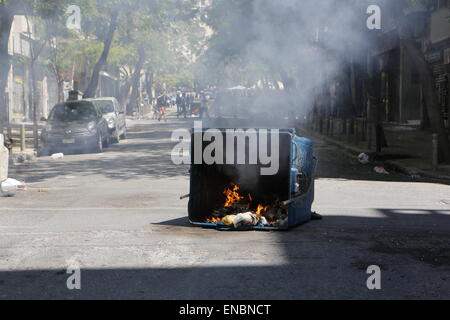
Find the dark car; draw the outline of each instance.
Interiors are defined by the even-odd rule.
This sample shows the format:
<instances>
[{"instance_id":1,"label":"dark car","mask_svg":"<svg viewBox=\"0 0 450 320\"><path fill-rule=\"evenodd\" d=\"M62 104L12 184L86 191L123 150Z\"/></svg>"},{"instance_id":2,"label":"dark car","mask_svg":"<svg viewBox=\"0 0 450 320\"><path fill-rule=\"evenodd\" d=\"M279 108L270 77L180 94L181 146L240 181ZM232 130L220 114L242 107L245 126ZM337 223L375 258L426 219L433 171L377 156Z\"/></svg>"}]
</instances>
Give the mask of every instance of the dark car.
<instances>
[{"instance_id":1,"label":"dark car","mask_svg":"<svg viewBox=\"0 0 450 320\"><path fill-rule=\"evenodd\" d=\"M107 122L98 108L91 101L75 101L58 104L54 107L51 112L48 119L48 124L43 128L41 137L44 148L48 154L65 151L94 152L101 153L110 143L110 139Z\"/></svg>"},{"instance_id":2,"label":"dark car","mask_svg":"<svg viewBox=\"0 0 450 320\"><path fill-rule=\"evenodd\" d=\"M108 126L108 130L111 138L114 142L119 143L121 139L127 139L127 132L126 119L124 110L120 107L119 103L116 98L110 97L112 98L103 97L105 98L90 99L87 101L92 101L98 108L107 122Z\"/></svg>"}]
</instances>

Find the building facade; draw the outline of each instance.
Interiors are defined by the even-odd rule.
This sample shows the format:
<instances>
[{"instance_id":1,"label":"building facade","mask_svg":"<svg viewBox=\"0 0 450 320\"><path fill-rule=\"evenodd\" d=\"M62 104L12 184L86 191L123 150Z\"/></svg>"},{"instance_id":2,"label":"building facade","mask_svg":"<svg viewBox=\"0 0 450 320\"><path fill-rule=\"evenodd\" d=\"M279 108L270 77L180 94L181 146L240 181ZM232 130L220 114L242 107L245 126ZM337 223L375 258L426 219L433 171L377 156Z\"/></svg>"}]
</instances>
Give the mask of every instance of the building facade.
<instances>
[{"instance_id":1,"label":"building facade","mask_svg":"<svg viewBox=\"0 0 450 320\"><path fill-rule=\"evenodd\" d=\"M6 91L7 96L8 110L7 120L10 122L24 122L33 120L33 112L31 90L32 86L31 75L31 65L32 51L39 43L34 34L33 25L31 20L27 20L25 16L17 15L14 19L12 26L9 42L9 54L11 58L11 64ZM38 118L47 116L53 105L57 103L58 99L57 94L57 83L55 77L43 62L45 59L46 50L42 50L40 56L36 61L34 65L34 70L36 82L35 86L36 90L37 112Z\"/></svg>"}]
</instances>

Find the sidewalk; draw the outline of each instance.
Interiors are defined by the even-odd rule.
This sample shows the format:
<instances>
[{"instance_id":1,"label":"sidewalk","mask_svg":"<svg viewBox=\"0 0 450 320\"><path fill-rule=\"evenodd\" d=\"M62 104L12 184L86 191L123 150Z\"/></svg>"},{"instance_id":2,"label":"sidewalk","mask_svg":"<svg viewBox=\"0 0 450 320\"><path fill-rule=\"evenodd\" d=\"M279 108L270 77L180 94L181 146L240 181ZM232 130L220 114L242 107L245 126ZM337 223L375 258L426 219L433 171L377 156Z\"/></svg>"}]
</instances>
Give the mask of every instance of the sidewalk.
<instances>
[{"instance_id":1,"label":"sidewalk","mask_svg":"<svg viewBox=\"0 0 450 320\"><path fill-rule=\"evenodd\" d=\"M450 181L450 165L440 165L437 171L434 171L432 165L432 134L426 131L422 131L416 128L409 126L385 126L385 133L389 148L383 148L380 157L387 168L404 173L411 176L417 176ZM374 146L370 151L368 141L360 141L357 145L354 141L353 135L350 143L344 135L339 139L308 129L307 132L320 138L331 144L335 145L345 150L351 154L357 156L362 153L372 155L375 153Z\"/></svg>"},{"instance_id":2,"label":"sidewalk","mask_svg":"<svg viewBox=\"0 0 450 320\"><path fill-rule=\"evenodd\" d=\"M34 136L33 132L34 128L32 122L18 122L16 123L10 123L5 127L3 128L3 132L8 133L14 142L12 150L10 157L10 161L15 164L18 164L26 162L31 161L36 157L36 153L34 149ZM45 124L44 122L38 122L38 134L40 137L40 132ZM24 149L22 149L22 142L21 129L23 125L24 131Z\"/></svg>"}]
</instances>

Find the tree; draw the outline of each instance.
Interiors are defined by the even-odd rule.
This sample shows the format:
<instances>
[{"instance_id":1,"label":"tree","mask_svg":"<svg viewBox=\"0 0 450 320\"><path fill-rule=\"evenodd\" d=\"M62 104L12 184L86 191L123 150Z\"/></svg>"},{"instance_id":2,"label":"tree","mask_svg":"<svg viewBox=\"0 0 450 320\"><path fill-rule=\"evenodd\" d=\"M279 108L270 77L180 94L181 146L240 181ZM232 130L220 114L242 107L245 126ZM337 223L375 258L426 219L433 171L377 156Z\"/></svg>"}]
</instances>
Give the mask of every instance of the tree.
<instances>
[{"instance_id":1,"label":"tree","mask_svg":"<svg viewBox=\"0 0 450 320\"><path fill-rule=\"evenodd\" d=\"M98 87L99 79L100 72L106 63L111 47L114 35L117 28L118 11L113 10L110 14L109 30L103 42L104 43L104 47L101 55L93 70L91 79L89 84L84 95L84 98L94 98Z\"/></svg>"},{"instance_id":2,"label":"tree","mask_svg":"<svg viewBox=\"0 0 450 320\"><path fill-rule=\"evenodd\" d=\"M203 36L203 29L198 27L199 19L195 20L194 0L71 0L69 4L80 6L82 16L82 29L78 31L70 31L66 27L68 1L44 0L18 0L10 1L0 0L0 12L1 26L3 53L0 57L4 62L9 58L7 45L10 29L4 17L8 17L11 23L15 14L26 14L36 27L36 32L39 44L47 43L45 58L46 63L53 72L58 84L58 100L63 101L63 83L75 79L88 80L88 85L80 90L85 91L85 97L95 97L97 90L101 71L111 69L120 69L121 93L120 100L133 109L140 98L142 73L146 74L147 92L152 93L152 87L167 82L170 86L191 81L190 68L194 56L198 55L202 48L203 42L197 40ZM7 63L1 63L0 83L3 100L8 74L10 68ZM32 66L37 59L36 55L31 61ZM39 45L33 54L38 53Z\"/></svg>"},{"instance_id":3,"label":"tree","mask_svg":"<svg viewBox=\"0 0 450 320\"><path fill-rule=\"evenodd\" d=\"M140 82L142 69L144 65L146 57L146 53L144 48L145 47L141 45L138 49L139 56L133 76L131 82L132 91L131 96L130 102L127 106L127 112L130 114L138 107L139 89Z\"/></svg>"},{"instance_id":4,"label":"tree","mask_svg":"<svg viewBox=\"0 0 450 320\"><path fill-rule=\"evenodd\" d=\"M120 96L121 103L127 107L129 113L133 112L138 105L140 97L141 81L144 72L145 75L147 96L151 97L153 93L153 88L155 84L162 87L167 84L170 88L180 83L185 83L186 78L179 81L167 81L168 79L181 78L177 75L187 76L189 67L193 60L192 56L197 55L200 41L196 41L201 35L197 26L199 21L193 19L192 11L189 1L172 0L161 2L156 6L144 7L130 19L123 20L118 30L116 39L111 50L111 56L107 63L113 63L120 66L123 83Z\"/></svg>"}]
</instances>

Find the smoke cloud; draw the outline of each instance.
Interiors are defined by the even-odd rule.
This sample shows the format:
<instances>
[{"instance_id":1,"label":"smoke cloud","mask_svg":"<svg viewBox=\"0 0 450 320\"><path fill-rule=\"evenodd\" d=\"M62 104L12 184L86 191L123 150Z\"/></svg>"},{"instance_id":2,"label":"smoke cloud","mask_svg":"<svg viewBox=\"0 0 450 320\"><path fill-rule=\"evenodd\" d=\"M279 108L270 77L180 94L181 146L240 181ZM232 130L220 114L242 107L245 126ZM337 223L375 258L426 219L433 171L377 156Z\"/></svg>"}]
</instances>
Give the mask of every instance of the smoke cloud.
<instances>
[{"instance_id":1,"label":"smoke cloud","mask_svg":"<svg viewBox=\"0 0 450 320\"><path fill-rule=\"evenodd\" d=\"M370 4L365 1L339 0L300 0L256 0L252 1L243 1L238 6L247 14L239 19L232 20L232 25L220 25L216 30L219 37L228 37L229 46L237 45L235 53L222 46L212 46L209 53L210 57L223 58L225 53L233 57L225 66L224 78L222 82L226 87L240 80L226 69L236 68L236 64L247 64L245 78L254 79L261 79L261 67L255 69L252 75L252 65L263 66L272 77L269 81L276 87L278 80L284 84L284 93L251 93L252 108L255 116L265 114L266 118L276 114L303 116L307 111L311 110L317 96L317 90L333 78L340 77L351 61L360 61L365 64L365 54L370 43L366 23L368 18L367 9ZM235 101L223 102L227 110L235 108Z\"/></svg>"}]
</instances>

